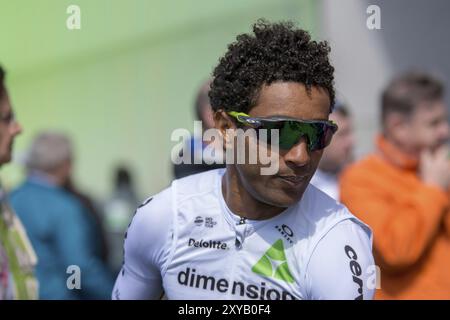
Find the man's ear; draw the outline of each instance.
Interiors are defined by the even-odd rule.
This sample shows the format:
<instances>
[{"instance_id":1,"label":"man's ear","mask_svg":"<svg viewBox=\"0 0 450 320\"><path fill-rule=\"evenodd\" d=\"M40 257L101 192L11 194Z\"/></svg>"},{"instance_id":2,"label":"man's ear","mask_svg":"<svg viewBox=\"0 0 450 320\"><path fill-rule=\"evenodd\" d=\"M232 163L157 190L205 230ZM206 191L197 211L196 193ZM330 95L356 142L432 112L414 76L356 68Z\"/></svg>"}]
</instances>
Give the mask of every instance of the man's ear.
<instances>
[{"instance_id":1,"label":"man's ear","mask_svg":"<svg viewBox=\"0 0 450 320\"><path fill-rule=\"evenodd\" d=\"M231 143L230 139L234 138L229 135L230 132L226 130L235 129L236 129L236 126L234 122L231 118L224 110L220 109L214 113L214 117L215 127L219 132L221 135L223 139L223 144L225 150L227 143Z\"/></svg>"},{"instance_id":2,"label":"man's ear","mask_svg":"<svg viewBox=\"0 0 450 320\"><path fill-rule=\"evenodd\" d=\"M236 129L236 127L235 123L232 119L224 110L220 109L214 113L214 116L215 128L219 130L224 137L226 133L227 128L228 129Z\"/></svg>"}]
</instances>

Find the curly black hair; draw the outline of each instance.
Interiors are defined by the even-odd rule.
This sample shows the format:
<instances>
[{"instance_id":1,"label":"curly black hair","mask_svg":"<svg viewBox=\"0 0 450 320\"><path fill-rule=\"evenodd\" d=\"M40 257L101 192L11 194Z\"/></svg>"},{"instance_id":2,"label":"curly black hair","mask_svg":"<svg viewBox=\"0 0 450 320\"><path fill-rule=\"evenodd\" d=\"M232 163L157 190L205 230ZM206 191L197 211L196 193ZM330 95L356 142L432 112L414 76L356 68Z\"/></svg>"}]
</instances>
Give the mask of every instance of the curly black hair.
<instances>
[{"instance_id":1,"label":"curly black hair","mask_svg":"<svg viewBox=\"0 0 450 320\"><path fill-rule=\"evenodd\" d=\"M309 94L312 86L319 86L324 88L328 91L330 99L330 113L335 100L334 79L334 69L329 60L330 47L327 42L320 42L312 41L310 34L306 31L296 28L293 22L270 23L260 18L253 26L253 34L242 34L237 36L236 41L230 44L226 53L220 60L213 72L213 80L209 94L212 106L215 111L221 109L228 111L248 112L256 104L260 89L264 84L268 85L276 81L291 81L305 84Z\"/></svg>"}]
</instances>

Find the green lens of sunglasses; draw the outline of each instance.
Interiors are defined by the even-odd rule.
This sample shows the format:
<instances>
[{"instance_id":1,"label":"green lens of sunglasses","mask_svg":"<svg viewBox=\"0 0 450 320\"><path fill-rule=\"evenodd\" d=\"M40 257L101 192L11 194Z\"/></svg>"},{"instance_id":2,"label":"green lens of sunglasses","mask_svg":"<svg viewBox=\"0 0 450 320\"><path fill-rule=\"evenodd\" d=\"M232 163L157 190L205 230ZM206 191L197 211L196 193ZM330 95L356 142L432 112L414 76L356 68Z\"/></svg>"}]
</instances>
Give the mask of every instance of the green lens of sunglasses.
<instances>
[{"instance_id":1,"label":"green lens of sunglasses","mask_svg":"<svg viewBox=\"0 0 450 320\"><path fill-rule=\"evenodd\" d=\"M282 149L288 150L298 143L302 137L306 137L309 150L313 151L323 149L330 143L333 133L333 127L322 122L308 122L290 121L268 122L262 121L262 125L260 128L269 129L268 136L269 141L271 136L270 130L277 129L279 130L279 147Z\"/></svg>"},{"instance_id":2,"label":"green lens of sunglasses","mask_svg":"<svg viewBox=\"0 0 450 320\"><path fill-rule=\"evenodd\" d=\"M252 118L247 114L240 112L232 111L227 113L235 118L241 123L254 128L265 129L269 131L267 135L267 142L270 143L271 138L271 134L270 130L279 129L279 145L281 149L287 150L293 147L304 135L307 139L308 147L310 151L320 150L328 146L334 133L337 131L338 127L332 121L303 121L283 119L259 118Z\"/></svg>"}]
</instances>

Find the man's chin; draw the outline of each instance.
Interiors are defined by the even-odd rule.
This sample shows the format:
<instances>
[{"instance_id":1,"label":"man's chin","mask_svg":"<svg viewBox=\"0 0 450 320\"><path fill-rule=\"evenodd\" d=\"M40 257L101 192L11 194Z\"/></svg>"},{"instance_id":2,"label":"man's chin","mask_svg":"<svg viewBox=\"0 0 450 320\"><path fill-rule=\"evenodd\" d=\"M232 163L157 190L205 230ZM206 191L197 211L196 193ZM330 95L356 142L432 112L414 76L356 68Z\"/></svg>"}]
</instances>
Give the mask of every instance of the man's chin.
<instances>
[{"instance_id":1,"label":"man's chin","mask_svg":"<svg viewBox=\"0 0 450 320\"><path fill-rule=\"evenodd\" d=\"M266 198L264 202L269 205L276 207L283 208L287 208L297 203L301 200L303 193L301 195L295 194L288 194L282 193L284 194L277 195L279 194L273 195L270 198Z\"/></svg>"}]
</instances>

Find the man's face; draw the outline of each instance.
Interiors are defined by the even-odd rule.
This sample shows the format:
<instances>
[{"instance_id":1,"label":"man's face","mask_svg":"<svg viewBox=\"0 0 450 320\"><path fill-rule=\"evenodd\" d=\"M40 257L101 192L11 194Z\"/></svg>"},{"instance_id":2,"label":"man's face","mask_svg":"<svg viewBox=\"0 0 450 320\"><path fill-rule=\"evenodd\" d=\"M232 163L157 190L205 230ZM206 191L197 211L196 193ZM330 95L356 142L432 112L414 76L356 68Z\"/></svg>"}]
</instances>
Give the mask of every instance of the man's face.
<instances>
[{"instance_id":1,"label":"man's face","mask_svg":"<svg viewBox=\"0 0 450 320\"><path fill-rule=\"evenodd\" d=\"M425 149L429 149L433 150L445 143L447 143L450 135L447 110L443 101L437 101L435 102L430 102L419 104L409 120L409 126L408 133L409 139L405 143L409 144L411 149L418 153Z\"/></svg>"},{"instance_id":2,"label":"man's face","mask_svg":"<svg viewBox=\"0 0 450 320\"><path fill-rule=\"evenodd\" d=\"M325 171L337 173L341 170L353 160L353 156L354 140L352 122L350 116L345 116L338 112L330 114L330 120L334 121L338 126L338 131L334 135L330 144L324 151L319 167Z\"/></svg>"},{"instance_id":3,"label":"man's face","mask_svg":"<svg viewBox=\"0 0 450 320\"><path fill-rule=\"evenodd\" d=\"M279 150L279 172L274 175L261 175L262 164L239 164L235 165L239 177L239 181L250 195L257 200L266 204L279 207L287 207L294 204L300 200L307 186L317 167L322 155L323 150L309 151L307 145L307 140L303 138L289 150ZM330 104L329 94L326 90L318 87L313 87L309 95L304 85L293 82L278 82L261 88L257 104L249 112L250 117L260 117L283 116L304 120L328 120ZM253 144L257 141L248 141L246 150L256 150Z\"/></svg>"},{"instance_id":4,"label":"man's face","mask_svg":"<svg viewBox=\"0 0 450 320\"><path fill-rule=\"evenodd\" d=\"M0 165L9 162L11 158L13 143L15 136L19 134L22 130L19 124L14 120L13 113L8 95L6 91L1 95L0 102Z\"/></svg>"}]
</instances>

